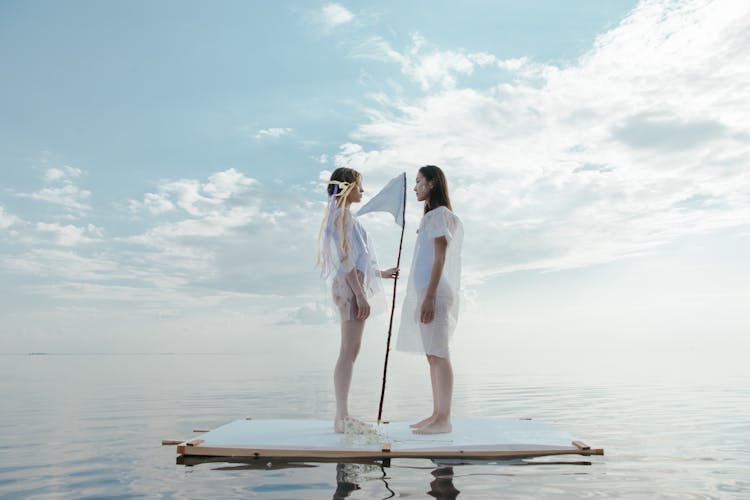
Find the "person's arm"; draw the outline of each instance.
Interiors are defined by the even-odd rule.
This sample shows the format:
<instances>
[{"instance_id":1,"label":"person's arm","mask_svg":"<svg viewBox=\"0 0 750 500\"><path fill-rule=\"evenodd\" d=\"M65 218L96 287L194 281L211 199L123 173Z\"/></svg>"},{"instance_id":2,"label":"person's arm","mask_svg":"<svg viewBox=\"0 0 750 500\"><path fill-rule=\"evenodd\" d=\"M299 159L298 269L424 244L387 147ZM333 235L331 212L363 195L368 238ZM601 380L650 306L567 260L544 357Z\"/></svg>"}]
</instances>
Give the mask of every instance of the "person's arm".
<instances>
[{"instance_id":1,"label":"person's arm","mask_svg":"<svg viewBox=\"0 0 750 500\"><path fill-rule=\"evenodd\" d=\"M361 242L354 233L355 229L354 222L349 214L345 213L340 216L345 217L344 221L343 234L337 232L339 238L346 238L346 244L343 249L337 240L337 250L339 254L340 264L340 268L343 273L346 282L354 294L357 308L357 319L364 320L370 315L370 308L362 282L359 276L360 271L357 270L353 253L356 253L357 249L361 249Z\"/></svg>"},{"instance_id":2,"label":"person's arm","mask_svg":"<svg viewBox=\"0 0 750 500\"><path fill-rule=\"evenodd\" d=\"M430 323L434 318L436 294L444 266L448 241L445 236L441 236L434 239L434 259L431 271L430 280L420 310L420 321L423 323Z\"/></svg>"},{"instance_id":3,"label":"person's arm","mask_svg":"<svg viewBox=\"0 0 750 500\"><path fill-rule=\"evenodd\" d=\"M353 267L345 276L346 281L354 292L357 308L357 319L364 320L368 318L370 314L370 307L361 281L358 274L356 267Z\"/></svg>"}]
</instances>

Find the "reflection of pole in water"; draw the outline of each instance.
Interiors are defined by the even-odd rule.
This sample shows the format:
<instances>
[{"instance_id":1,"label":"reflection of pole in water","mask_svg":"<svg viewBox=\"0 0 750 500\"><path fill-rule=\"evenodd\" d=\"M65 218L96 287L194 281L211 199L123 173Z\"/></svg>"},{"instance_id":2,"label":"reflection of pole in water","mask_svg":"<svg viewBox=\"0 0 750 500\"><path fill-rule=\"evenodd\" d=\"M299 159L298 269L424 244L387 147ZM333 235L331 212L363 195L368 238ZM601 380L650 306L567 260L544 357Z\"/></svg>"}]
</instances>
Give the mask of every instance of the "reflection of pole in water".
<instances>
[{"instance_id":1,"label":"reflection of pole in water","mask_svg":"<svg viewBox=\"0 0 750 500\"><path fill-rule=\"evenodd\" d=\"M383 497L384 500L394 497L397 493L391 489L387 481L387 476L385 468L390 466L390 459L385 459L381 468L382 475L381 480L383 481L385 488L391 493L388 497Z\"/></svg>"},{"instance_id":2,"label":"reflection of pole in water","mask_svg":"<svg viewBox=\"0 0 750 500\"><path fill-rule=\"evenodd\" d=\"M454 475L452 467L444 467L433 470L431 474L436 478L430 483L431 490L427 492L430 496L440 500L451 500L456 499L460 491L456 489L453 483L453 479Z\"/></svg>"},{"instance_id":3,"label":"reflection of pole in water","mask_svg":"<svg viewBox=\"0 0 750 500\"><path fill-rule=\"evenodd\" d=\"M336 477L337 487L333 495L333 500L345 499L350 497L353 492L361 489L359 484L362 480L361 475L379 468L382 473L380 478L390 495L381 498L385 500L396 496L396 492L390 488L386 468L390 466L390 460L386 460L381 464L338 463L336 467ZM429 483L431 489L426 494L440 500L455 500L460 493L455 487L453 483L454 472L452 467L440 467L431 472L435 479Z\"/></svg>"}]
</instances>

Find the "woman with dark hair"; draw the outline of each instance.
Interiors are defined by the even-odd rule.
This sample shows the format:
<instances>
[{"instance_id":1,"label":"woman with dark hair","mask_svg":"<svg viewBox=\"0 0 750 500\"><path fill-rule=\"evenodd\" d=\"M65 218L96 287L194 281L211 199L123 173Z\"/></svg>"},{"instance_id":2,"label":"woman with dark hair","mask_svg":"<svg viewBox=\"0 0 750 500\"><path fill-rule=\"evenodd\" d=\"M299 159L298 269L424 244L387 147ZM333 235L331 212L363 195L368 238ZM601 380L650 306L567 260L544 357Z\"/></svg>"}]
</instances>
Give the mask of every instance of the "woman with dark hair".
<instances>
[{"instance_id":1,"label":"woman with dark hair","mask_svg":"<svg viewBox=\"0 0 750 500\"><path fill-rule=\"evenodd\" d=\"M341 323L341 341L339 355L334 372L334 381L336 401L336 415L334 421L334 431L340 432L350 431L356 433L366 430L366 423L349 416L348 399L354 364L360 349L365 322L370 314L371 300L385 302L380 278L394 278L399 273L396 267L380 272L373 251L369 248L367 234L350 210L351 204L360 202L362 197L362 177L356 170L341 167L332 172L327 188L328 204L319 235L317 264L324 278L330 280L333 300L339 311Z\"/></svg>"},{"instance_id":2,"label":"woman with dark hair","mask_svg":"<svg viewBox=\"0 0 750 500\"><path fill-rule=\"evenodd\" d=\"M451 433L451 406L453 387L453 373L450 358L449 343L457 322L458 313L463 229L461 221L452 211L445 175L438 166L428 165L419 169L414 189L418 201L424 202L424 214L420 223L402 315L397 344L397 350L426 354L430 372L433 400L433 410L432 415L411 426L417 434Z\"/></svg>"}]
</instances>

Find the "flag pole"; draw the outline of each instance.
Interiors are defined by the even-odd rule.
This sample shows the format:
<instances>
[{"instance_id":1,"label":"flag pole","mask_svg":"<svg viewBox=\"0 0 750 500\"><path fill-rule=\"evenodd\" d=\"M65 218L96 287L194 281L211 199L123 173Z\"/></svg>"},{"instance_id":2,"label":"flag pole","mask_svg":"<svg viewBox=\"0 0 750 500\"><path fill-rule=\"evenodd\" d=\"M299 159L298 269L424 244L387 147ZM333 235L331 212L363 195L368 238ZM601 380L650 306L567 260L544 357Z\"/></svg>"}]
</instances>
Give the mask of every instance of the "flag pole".
<instances>
[{"instance_id":1,"label":"flag pole","mask_svg":"<svg viewBox=\"0 0 750 500\"><path fill-rule=\"evenodd\" d=\"M398 275L394 278L392 303L387 340L383 373L381 393L378 412L377 423L381 423L382 412L386 385L387 374L387 370L392 332L393 321L395 309L396 293L398 279ZM403 177L403 189L402 228L397 259L396 267L400 269L400 263L405 225L406 188L406 175L404 172Z\"/></svg>"}]
</instances>

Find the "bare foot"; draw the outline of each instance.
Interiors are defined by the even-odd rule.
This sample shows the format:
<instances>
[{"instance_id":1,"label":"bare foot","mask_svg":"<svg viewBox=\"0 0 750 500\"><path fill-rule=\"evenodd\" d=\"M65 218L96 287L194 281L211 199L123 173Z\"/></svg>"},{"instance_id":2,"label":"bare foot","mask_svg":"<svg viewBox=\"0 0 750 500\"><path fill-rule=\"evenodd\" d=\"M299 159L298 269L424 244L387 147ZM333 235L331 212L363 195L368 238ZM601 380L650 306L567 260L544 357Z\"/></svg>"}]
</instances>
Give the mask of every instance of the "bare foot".
<instances>
[{"instance_id":1,"label":"bare foot","mask_svg":"<svg viewBox=\"0 0 750 500\"><path fill-rule=\"evenodd\" d=\"M432 422L436 417L434 414L416 423L410 425L411 428L419 428L424 426Z\"/></svg>"},{"instance_id":2,"label":"bare foot","mask_svg":"<svg viewBox=\"0 0 750 500\"><path fill-rule=\"evenodd\" d=\"M350 416L336 419L334 422L334 431L337 433L344 433L348 432L358 434L362 434L370 432L373 430L372 426L363 421Z\"/></svg>"},{"instance_id":3,"label":"bare foot","mask_svg":"<svg viewBox=\"0 0 750 500\"><path fill-rule=\"evenodd\" d=\"M343 433L345 427L344 423L344 419L335 418L334 423L334 431L337 433Z\"/></svg>"},{"instance_id":4,"label":"bare foot","mask_svg":"<svg viewBox=\"0 0 750 500\"><path fill-rule=\"evenodd\" d=\"M448 433L452 432L452 425L449 419L442 419L436 418L436 419L420 428L415 428L412 432L415 434L437 434Z\"/></svg>"}]
</instances>

